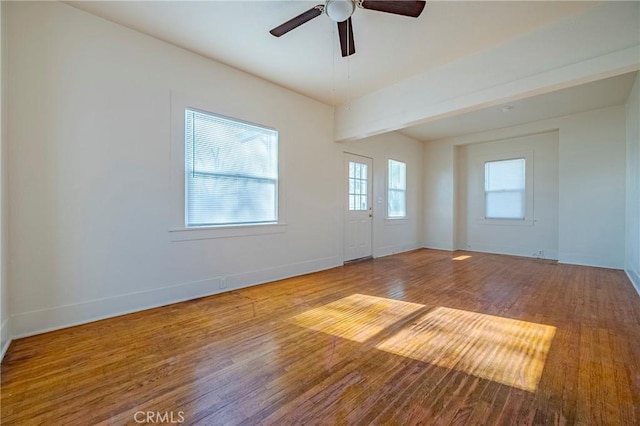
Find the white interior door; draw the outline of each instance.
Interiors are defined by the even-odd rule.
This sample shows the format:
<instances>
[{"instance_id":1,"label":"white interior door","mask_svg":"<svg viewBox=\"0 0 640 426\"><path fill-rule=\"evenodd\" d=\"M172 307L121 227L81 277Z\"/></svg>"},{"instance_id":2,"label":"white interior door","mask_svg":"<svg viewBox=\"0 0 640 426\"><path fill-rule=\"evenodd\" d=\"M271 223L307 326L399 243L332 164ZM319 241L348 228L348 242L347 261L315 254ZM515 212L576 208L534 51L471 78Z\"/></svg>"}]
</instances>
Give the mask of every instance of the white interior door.
<instances>
[{"instance_id":1,"label":"white interior door","mask_svg":"<svg viewBox=\"0 0 640 426\"><path fill-rule=\"evenodd\" d=\"M345 182L345 192L344 247L344 261L348 261L372 256L372 159L352 154L344 153Z\"/></svg>"}]
</instances>

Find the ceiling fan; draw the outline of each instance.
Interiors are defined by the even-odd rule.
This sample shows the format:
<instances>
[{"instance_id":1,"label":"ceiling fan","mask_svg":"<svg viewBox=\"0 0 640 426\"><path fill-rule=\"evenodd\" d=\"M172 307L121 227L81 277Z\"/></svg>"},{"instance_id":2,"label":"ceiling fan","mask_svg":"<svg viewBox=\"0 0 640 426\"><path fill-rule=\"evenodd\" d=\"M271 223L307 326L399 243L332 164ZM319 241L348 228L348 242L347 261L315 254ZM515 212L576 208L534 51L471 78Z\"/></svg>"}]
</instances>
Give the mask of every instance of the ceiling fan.
<instances>
[{"instance_id":1,"label":"ceiling fan","mask_svg":"<svg viewBox=\"0 0 640 426\"><path fill-rule=\"evenodd\" d=\"M356 7L383 12L412 17L418 17L424 9L426 1L403 0L382 0L378 1L366 0L326 0L324 4L319 4L273 29L269 32L274 36L279 37L324 13L332 20L337 22L339 36L342 54L342 57L350 56L355 53L355 49L353 31L351 16L355 11Z\"/></svg>"}]
</instances>

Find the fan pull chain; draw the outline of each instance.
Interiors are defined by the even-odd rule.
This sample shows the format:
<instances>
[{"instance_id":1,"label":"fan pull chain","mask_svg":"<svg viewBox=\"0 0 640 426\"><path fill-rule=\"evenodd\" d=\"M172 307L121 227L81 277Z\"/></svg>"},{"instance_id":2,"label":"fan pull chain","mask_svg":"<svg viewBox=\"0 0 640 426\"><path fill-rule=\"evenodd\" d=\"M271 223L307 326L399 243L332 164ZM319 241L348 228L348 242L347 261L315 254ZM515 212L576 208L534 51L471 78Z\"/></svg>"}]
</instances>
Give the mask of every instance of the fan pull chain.
<instances>
[{"instance_id":1,"label":"fan pull chain","mask_svg":"<svg viewBox=\"0 0 640 426\"><path fill-rule=\"evenodd\" d=\"M333 46L331 50L332 62L332 103L335 107L336 101L335 102L336 85L336 78L335 61L336 51L335 53L336 39L336 32L334 28L332 31L332 46Z\"/></svg>"},{"instance_id":2,"label":"fan pull chain","mask_svg":"<svg viewBox=\"0 0 640 426\"><path fill-rule=\"evenodd\" d=\"M351 110L350 89L350 59L351 55L347 55L347 87L346 92L347 102L347 110L349 111ZM351 20L349 20L347 30L347 52L350 52L350 42L351 38L352 30Z\"/></svg>"}]
</instances>

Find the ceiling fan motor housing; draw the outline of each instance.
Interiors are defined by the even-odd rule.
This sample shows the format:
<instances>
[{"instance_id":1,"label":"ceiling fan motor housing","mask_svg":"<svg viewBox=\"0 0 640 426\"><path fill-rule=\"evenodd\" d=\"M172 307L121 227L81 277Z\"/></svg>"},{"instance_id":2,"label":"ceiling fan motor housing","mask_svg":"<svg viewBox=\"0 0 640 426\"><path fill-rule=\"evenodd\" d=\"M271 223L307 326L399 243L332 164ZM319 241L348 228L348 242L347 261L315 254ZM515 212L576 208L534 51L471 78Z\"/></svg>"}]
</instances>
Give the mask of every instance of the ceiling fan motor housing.
<instances>
[{"instance_id":1,"label":"ceiling fan motor housing","mask_svg":"<svg viewBox=\"0 0 640 426\"><path fill-rule=\"evenodd\" d=\"M329 18L336 22L344 22L352 15L355 10L355 5L354 1L350 0L327 0L325 6L325 12Z\"/></svg>"}]
</instances>

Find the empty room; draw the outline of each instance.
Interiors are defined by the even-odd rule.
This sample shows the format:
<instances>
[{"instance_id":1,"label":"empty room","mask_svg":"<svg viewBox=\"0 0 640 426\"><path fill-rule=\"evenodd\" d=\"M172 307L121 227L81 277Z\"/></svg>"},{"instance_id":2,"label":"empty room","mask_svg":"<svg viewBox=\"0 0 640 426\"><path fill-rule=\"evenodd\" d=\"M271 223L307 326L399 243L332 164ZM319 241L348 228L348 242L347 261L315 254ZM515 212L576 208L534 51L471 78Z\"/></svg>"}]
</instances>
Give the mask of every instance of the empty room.
<instances>
[{"instance_id":1,"label":"empty room","mask_svg":"<svg viewBox=\"0 0 640 426\"><path fill-rule=\"evenodd\" d=\"M243 1L4 1L0 2L1 63L0 238L0 423L4 425L126 425L149 424L225 425L512 425L640 425L640 1L489 1L339 0Z\"/></svg>"}]
</instances>

